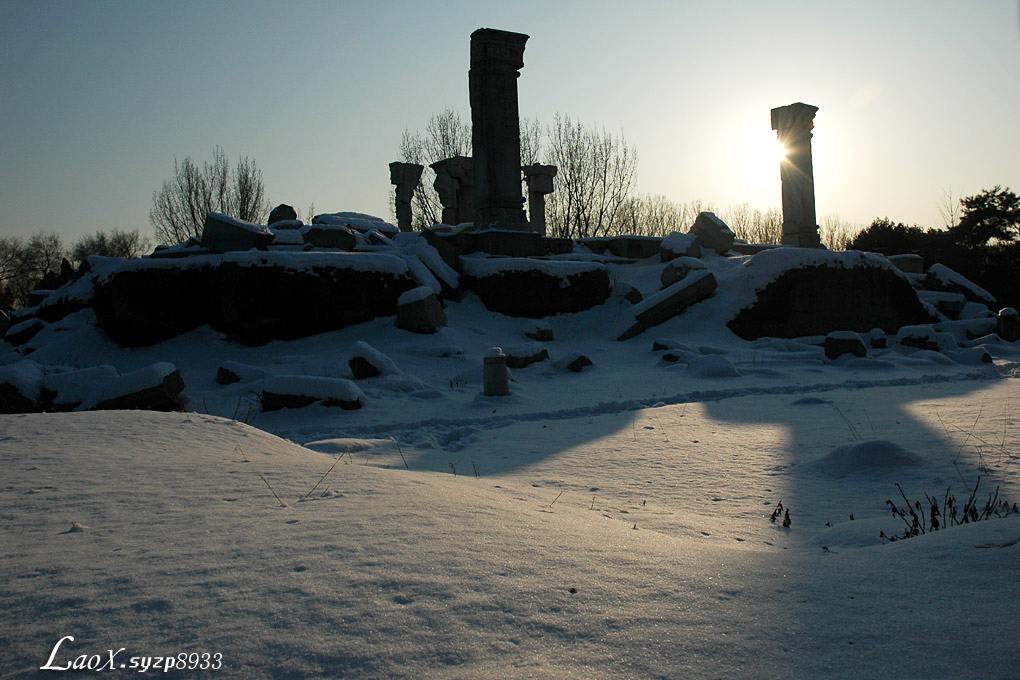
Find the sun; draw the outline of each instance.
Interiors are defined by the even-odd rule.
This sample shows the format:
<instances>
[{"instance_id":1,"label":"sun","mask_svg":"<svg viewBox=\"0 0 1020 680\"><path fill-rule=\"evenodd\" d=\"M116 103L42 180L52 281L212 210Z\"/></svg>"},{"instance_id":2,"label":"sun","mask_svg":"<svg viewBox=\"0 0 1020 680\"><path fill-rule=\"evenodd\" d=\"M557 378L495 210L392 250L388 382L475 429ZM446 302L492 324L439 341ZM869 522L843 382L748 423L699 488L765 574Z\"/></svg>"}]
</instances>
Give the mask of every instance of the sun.
<instances>
[{"instance_id":1,"label":"sun","mask_svg":"<svg viewBox=\"0 0 1020 680\"><path fill-rule=\"evenodd\" d=\"M782 161L786 159L788 155L788 150L778 139L774 139L772 145L771 154L776 161Z\"/></svg>"}]
</instances>

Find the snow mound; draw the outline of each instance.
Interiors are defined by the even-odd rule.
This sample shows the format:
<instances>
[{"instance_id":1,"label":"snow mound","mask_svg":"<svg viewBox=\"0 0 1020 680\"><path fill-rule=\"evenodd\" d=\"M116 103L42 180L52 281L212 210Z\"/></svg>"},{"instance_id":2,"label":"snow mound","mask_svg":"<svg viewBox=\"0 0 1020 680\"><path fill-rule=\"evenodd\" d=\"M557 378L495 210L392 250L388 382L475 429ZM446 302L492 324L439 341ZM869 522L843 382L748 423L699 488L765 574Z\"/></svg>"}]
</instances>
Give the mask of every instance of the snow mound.
<instances>
[{"instance_id":1,"label":"snow mound","mask_svg":"<svg viewBox=\"0 0 1020 680\"><path fill-rule=\"evenodd\" d=\"M713 378L720 377L735 377L741 375L740 373L728 359L718 355L705 355L691 358L688 364L688 372L699 377Z\"/></svg>"},{"instance_id":2,"label":"snow mound","mask_svg":"<svg viewBox=\"0 0 1020 680\"><path fill-rule=\"evenodd\" d=\"M833 477L841 478L854 473L874 474L889 470L920 466L926 462L924 458L907 450L892 442L885 440L870 440L839 446L814 464L817 470Z\"/></svg>"},{"instance_id":3,"label":"snow mound","mask_svg":"<svg viewBox=\"0 0 1020 680\"><path fill-rule=\"evenodd\" d=\"M883 531L887 534L896 532L896 525L887 517L881 517L845 522L831 526L818 533L810 539L809 544L821 548L825 548L831 551L842 549L862 548L881 545L888 541L880 536ZM897 522L898 518L891 518Z\"/></svg>"}]
</instances>

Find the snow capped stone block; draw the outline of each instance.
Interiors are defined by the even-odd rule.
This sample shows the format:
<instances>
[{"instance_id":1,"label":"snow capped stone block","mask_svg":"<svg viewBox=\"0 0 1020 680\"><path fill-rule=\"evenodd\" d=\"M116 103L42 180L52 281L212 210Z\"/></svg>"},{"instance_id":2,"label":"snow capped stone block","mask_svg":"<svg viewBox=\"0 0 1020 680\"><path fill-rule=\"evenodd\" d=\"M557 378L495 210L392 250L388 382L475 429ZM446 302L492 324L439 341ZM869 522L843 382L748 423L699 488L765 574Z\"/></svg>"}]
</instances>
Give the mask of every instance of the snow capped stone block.
<instances>
[{"instance_id":1,"label":"snow capped stone block","mask_svg":"<svg viewBox=\"0 0 1020 680\"><path fill-rule=\"evenodd\" d=\"M304 246L304 238L298 228L281 228L275 224L271 229L274 236L272 246Z\"/></svg>"},{"instance_id":2,"label":"snow capped stone block","mask_svg":"<svg viewBox=\"0 0 1020 680\"><path fill-rule=\"evenodd\" d=\"M118 377L93 389L75 410L145 410L168 411L178 410L184 406L184 381L179 371L171 362L160 362Z\"/></svg>"},{"instance_id":3,"label":"snow capped stone block","mask_svg":"<svg viewBox=\"0 0 1020 680\"><path fill-rule=\"evenodd\" d=\"M437 296L442 294L443 287L430 270L418 257L413 254L401 251L397 252L405 261L412 277L419 286L426 287L432 290Z\"/></svg>"},{"instance_id":4,"label":"snow capped stone block","mask_svg":"<svg viewBox=\"0 0 1020 680\"><path fill-rule=\"evenodd\" d=\"M46 375L43 382L43 398L49 409L56 411L71 411L83 403L98 386L111 384L120 377L119 372L112 365L101 365L77 370L59 370Z\"/></svg>"},{"instance_id":5,"label":"snow capped stone block","mask_svg":"<svg viewBox=\"0 0 1020 680\"><path fill-rule=\"evenodd\" d=\"M908 325L899 329L896 336L896 340L900 345L925 350L938 351L938 337L936 331L931 326L923 325Z\"/></svg>"},{"instance_id":6,"label":"snow capped stone block","mask_svg":"<svg viewBox=\"0 0 1020 680\"><path fill-rule=\"evenodd\" d=\"M631 284L617 280L614 284L612 288L611 294L614 299L622 299L632 304L638 304L643 300L643 296L639 290Z\"/></svg>"},{"instance_id":7,"label":"snow capped stone block","mask_svg":"<svg viewBox=\"0 0 1020 680\"><path fill-rule=\"evenodd\" d=\"M879 328L873 328L867 334L868 343L871 348L876 349L884 349L887 345L887 338L885 332Z\"/></svg>"},{"instance_id":8,"label":"snow capped stone block","mask_svg":"<svg viewBox=\"0 0 1020 680\"><path fill-rule=\"evenodd\" d=\"M978 346L963 349L956 353L954 358L957 363L969 365L974 365L989 364L993 363L993 359L986 347L980 345Z\"/></svg>"},{"instance_id":9,"label":"snow capped stone block","mask_svg":"<svg viewBox=\"0 0 1020 680\"><path fill-rule=\"evenodd\" d=\"M635 336L647 329L660 324L682 312L688 307L710 296L718 286L716 279L709 270L694 271L681 280L631 308L636 322L616 339L625 340Z\"/></svg>"},{"instance_id":10,"label":"snow capped stone block","mask_svg":"<svg viewBox=\"0 0 1020 680\"><path fill-rule=\"evenodd\" d=\"M374 377L385 374L394 374L399 372L397 365L391 358L363 341L358 341L352 346L351 357L348 363L353 375L357 379L362 379Z\"/></svg>"},{"instance_id":11,"label":"snow capped stone block","mask_svg":"<svg viewBox=\"0 0 1020 680\"><path fill-rule=\"evenodd\" d=\"M5 341L14 346L19 346L25 344L33 337L43 330L45 326L39 319L31 318L14 324L9 327L3 338Z\"/></svg>"},{"instance_id":12,"label":"snow capped stone block","mask_svg":"<svg viewBox=\"0 0 1020 680\"><path fill-rule=\"evenodd\" d=\"M925 309L907 278L883 257L858 251L840 252L799 248L777 248L756 254L727 275L727 289L747 300L727 325L738 337L749 340L765 337L789 338L824 335L839 330L867 332L876 327L893 334L900 326L938 321Z\"/></svg>"},{"instance_id":13,"label":"snow capped stone block","mask_svg":"<svg viewBox=\"0 0 1020 680\"><path fill-rule=\"evenodd\" d=\"M122 345L150 345L207 323L246 344L259 344L274 339L290 339L341 328L395 313L398 295L414 286L402 257L379 253L298 252L252 252L221 255L197 255L182 260L144 259L101 263L105 270L98 274L92 305L102 327Z\"/></svg>"},{"instance_id":14,"label":"snow capped stone block","mask_svg":"<svg viewBox=\"0 0 1020 680\"><path fill-rule=\"evenodd\" d=\"M380 218L365 214L354 212L338 212L317 215L312 218L312 225L342 226L359 232L366 233L376 231L388 237L401 233L398 227Z\"/></svg>"},{"instance_id":15,"label":"snow capped stone block","mask_svg":"<svg viewBox=\"0 0 1020 680\"><path fill-rule=\"evenodd\" d=\"M961 293L970 301L982 303L993 309L996 305L996 300L994 296L962 275L942 264L933 264L929 269L924 280L924 287L929 290Z\"/></svg>"},{"instance_id":16,"label":"snow capped stone block","mask_svg":"<svg viewBox=\"0 0 1020 680\"><path fill-rule=\"evenodd\" d=\"M600 263L558 260L543 260L524 258L492 258L464 257L462 261L462 285L477 294L489 310L515 317L540 318L557 314L583 311L605 302L609 296L611 284L606 266Z\"/></svg>"},{"instance_id":17,"label":"snow capped stone block","mask_svg":"<svg viewBox=\"0 0 1020 680\"><path fill-rule=\"evenodd\" d=\"M262 406L264 411L278 410L284 408L301 408L319 402L326 407L338 407L344 410L356 410L362 408L364 401L364 394L354 382L346 379L312 376L284 375L272 377L266 380L261 395Z\"/></svg>"},{"instance_id":18,"label":"snow capped stone block","mask_svg":"<svg viewBox=\"0 0 1020 680\"><path fill-rule=\"evenodd\" d=\"M8 315L2 310L0 310L0 337L3 337L5 335L11 324Z\"/></svg>"},{"instance_id":19,"label":"snow capped stone block","mask_svg":"<svg viewBox=\"0 0 1020 680\"><path fill-rule=\"evenodd\" d=\"M696 235L698 243L703 247L710 248L720 255L731 248L735 239L735 235L723 221L711 212L701 212L696 219L690 233Z\"/></svg>"},{"instance_id":20,"label":"snow capped stone block","mask_svg":"<svg viewBox=\"0 0 1020 680\"><path fill-rule=\"evenodd\" d=\"M579 373L585 368L593 365L592 359L581 353L577 352L570 354L557 362L558 365L561 365L571 372Z\"/></svg>"},{"instance_id":21,"label":"snow capped stone block","mask_svg":"<svg viewBox=\"0 0 1020 680\"><path fill-rule=\"evenodd\" d=\"M887 258L896 268L905 273L914 274L924 274L923 263L923 257L916 254L901 254L899 255L892 255Z\"/></svg>"},{"instance_id":22,"label":"snow capped stone block","mask_svg":"<svg viewBox=\"0 0 1020 680\"><path fill-rule=\"evenodd\" d=\"M983 318L997 318L997 315L990 310L987 306L981 303L967 301L964 306L959 315L959 319L964 320Z\"/></svg>"},{"instance_id":23,"label":"snow capped stone block","mask_svg":"<svg viewBox=\"0 0 1020 680\"><path fill-rule=\"evenodd\" d=\"M206 216L201 239L202 246L215 252L244 251L252 249L264 249L273 242L273 234L267 227L236 219L221 213L209 212Z\"/></svg>"},{"instance_id":24,"label":"snow capped stone block","mask_svg":"<svg viewBox=\"0 0 1020 680\"><path fill-rule=\"evenodd\" d=\"M839 357L845 354L852 354L858 357L863 357L867 355L867 348L863 339L858 333L851 331L835 331L826 335L824 342L824 351L827 358L831 360Z\"/></svg>"},{"instance_id":25,"label":"snow capped stone block","mask_svg":"<svg viewBox=\"0 0 1020 680\"><path fill-rule=\"evenodd\" d=\"M1020 339L1020 318L1016 309L1011 307L1005 307L998 312L997 319L996 334L1001 338L1008 342L1014 342Z\"/></svg>"},{"instance_id":26,"label":"snow capped stone block","mask_svg":"<svg viewBox=\"0 0 1020 680\"><path fill-rule=\"evenodd\" d=\"M697 234L691 233L684 234L679 232L672 232L661 242L659 251L661 261L665 262L670 261L679 257L687 256L696 258L701 256L701 247L699 243Z\"/></svg>"},{"instance_id":27,"label":"snow capped stone block","mask_svg":"<svg viewBox=\"0 0 1020 680\"><path fill-rule=\"evenodd\" d=\"M524 368L531 364L543 361L549 359L549 352L540 344L536 342L509 347L502 348L506 358L506 363L508 367L516 369Z\"/></svg>"},{"instance_id":28,"label":"snow capped stone block","mask_svg":"<svg viewBox=\"0 0 1020 680\"><path fill-rule=\"evenodd\" d=\"M249 383L265 377L266 373L265 369L235 361L229 360L223 362L217 369L216 382L221 385L227 385L240 382Z\"/></svg>"},{"instance_id":29,"label":"snow capped stone block","mask_svg":"<svg viewBox=\"0 0 1020 680\"><path fill-rule=\"evenodd\" d=\"M357 245L357 239L353 231L345 225L314 224L304 226L299 230L304 242L317 248L353 251Z\"/></svg>"},{"instance_id":30,"label":"snow capped stone block","mask_svg":"<svg viewBox=\"0 0 1020 680\"><path fill-rule=\"evenodd\" d=\"M536 321L530 330L523 331L525 336L532 340L540 342L547 342L555 340L551 325L543 321Z\"/></svg>"},{"instance_id":31,"label":"snow capped stone block","mask_svg":"<svg viewBox=\"0 0 1020 680\"><path fill-rule=\"evenodd\" d=\"M42 391L44 376L44 370L37 362L26 359L11 365L0 367L0 412L5 414L38 412L42 410Z\"/></svg>"},{"instance_id":32,"label":"snow capped stone block","mask_svg":"<svg viewBox=\"0 0 1020 680\"><path fill-rule=\"evenodd\" d=\"M966 297L961 293L938 291L918 290L918 296L922 301L932 305L937 309L939 313L950 319L958 319L964 308L967 303Z\"/></svg>"},{"instance_id":33,"label":"snow capped stone block","mask_svg":"<svg viewBox=\"0 0 1020 680\"><path fill-rule=\"evenodd\" d=\"M683 279L689 272L699 270L704 270L708 268L706 264L701 260L694 257L682 256L669 262L664 268L660 276L660 282L663 289Z\"/></svg>"},{"instance_id":34,"label":"snow capped stone block","mask_svg":"<svg viewBox=\"0 0 1020 680\"><path fill-rule=\"evenodd\" d=\"M397 326L402 329L421 334L429 334L434 333L441 327L446 325L447 319L439 299L434 290L426 286L421 286L403 293L397 300Z\"/></svg>"},{"instance_id":35,"label":"snow capped stone block","mask_svg":"<svg viewBox=\"0 0 1020 680\"><path fill-rule=\"evenodd\" d=\"M460 276L456 270L451 267L437 249L423 240L419 240L405 250L417 257L428 269L432 274L442 285L444 291L451 291L457 289L460 285Z\"/></svg>"}]
</instances>

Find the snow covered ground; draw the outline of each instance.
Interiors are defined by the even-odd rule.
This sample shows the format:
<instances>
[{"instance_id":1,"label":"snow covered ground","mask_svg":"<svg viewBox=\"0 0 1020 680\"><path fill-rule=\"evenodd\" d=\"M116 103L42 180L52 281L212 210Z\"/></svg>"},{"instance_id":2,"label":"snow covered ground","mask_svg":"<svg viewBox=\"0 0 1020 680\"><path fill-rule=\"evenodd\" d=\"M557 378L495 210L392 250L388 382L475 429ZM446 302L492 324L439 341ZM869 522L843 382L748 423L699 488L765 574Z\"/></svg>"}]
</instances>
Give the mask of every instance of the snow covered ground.
<instances>
[{"instance_id":1,"label":"snow covered ground","mask_svg":"<svg viewBox=\"0 0 1020 680\"><path fill-rule=\"evenodd\" d=\"M23 679L95 654L121 674L140 670L147 656L220 665L219 670L170 671L171 676L275 677L630 678L1019 677L1020 661L1015 602L1020 601L1020 518L995 519L889 543L878 536L904 531L885 500L919 499L951 490L962 504L980 477L979 499L991 493L1020 502L1018 347L985 340L993 366L950 346L942 354L899 347L871 351L868 358L827 360L818 346L791 341L742 342L720 323L729 260L709 262L721 281L718 296L631 340L616 342L630 305L616 298L591 311L548 318L550 359L514 371L510 397L481 396L482 355L492 346L529 346L536 322L489 313L472 294L446 307L449 325L430 337L401 331L387 318L300 340L243 348L205 327L152 347L121 349L96 328L89 309L72 315L29 342L35 362L81 368L109 363L124 373L164 360L176 364L187 383L188 413L102 412L0 416L0 676ZM388 355L398 369L359 382L366 404L357 412L317 406L261 413L257 393L274 375L351 378L347 359L358 341ZM659 263L615 270L648 296L658 288ZM216 384L217 368L229 360L241 383ZM563 365L580 351L594 363L577 374ZM768 520L780 501L790 515L790 527ZM651 343L671 346L672 363Z\"/></svg>"}]
</instances>

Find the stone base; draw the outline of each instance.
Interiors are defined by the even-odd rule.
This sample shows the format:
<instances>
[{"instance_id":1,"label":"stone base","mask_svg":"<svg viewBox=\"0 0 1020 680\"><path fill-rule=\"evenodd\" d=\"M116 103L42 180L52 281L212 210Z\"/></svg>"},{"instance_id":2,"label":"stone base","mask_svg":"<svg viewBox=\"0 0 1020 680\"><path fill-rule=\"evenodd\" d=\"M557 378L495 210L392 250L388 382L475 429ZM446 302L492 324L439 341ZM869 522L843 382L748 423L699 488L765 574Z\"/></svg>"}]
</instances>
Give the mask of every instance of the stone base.
<instances>
[{"instance_id":1,"label":"stone base","mask_svg":"<svg viewBox=\"0 0 1020 680\"><path fill-rule=\"evenodd\" d=\"M663 239L659 237L645 236L619 236L615 237L603 237L579 239L578 243L582 244L594 253L599 254L609 252L618 257L632 259L643 259L659 255L659 251Z\"/></svg>"},{"instance_id":2,"label":"stone base","mask_svg":"<svg viewBox=\"0 0 1020 680\"><path fill-rule=\"evenodd\" d=\"M513 257L527 257L540 256L546 253L542 237L538 234L528 231L520 231L500 229L491 229L472 233L473 249L463 252L483 252L494 255Z\"/></svg>"}]
</instances>

